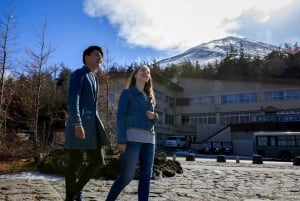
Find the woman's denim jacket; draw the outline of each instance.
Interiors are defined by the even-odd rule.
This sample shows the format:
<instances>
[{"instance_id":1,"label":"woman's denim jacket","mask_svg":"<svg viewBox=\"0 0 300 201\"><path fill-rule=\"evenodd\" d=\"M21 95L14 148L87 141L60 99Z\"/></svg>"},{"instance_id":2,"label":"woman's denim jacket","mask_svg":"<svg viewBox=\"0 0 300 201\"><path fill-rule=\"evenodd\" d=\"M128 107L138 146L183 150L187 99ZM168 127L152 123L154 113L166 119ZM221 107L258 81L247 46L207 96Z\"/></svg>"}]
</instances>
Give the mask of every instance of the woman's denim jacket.
<instances>
[{"instance_id":1,"label":"woman's denim jacket","mask_svg":"<svg viewBox=\"0 0 300 201\"><path fill-rule=\"evenodd\" d=\"M117 117L117 124L118 144L126 144L126 130L129 128L137 128L147 130L154 133L154 125L159 116L155 113L156 118L153 120L149 120L146 115L146 109L154 113L154 103L150 102L147 97L134 86L124 90L123 91L119 99Z\"/></svg>"}]
</instances>

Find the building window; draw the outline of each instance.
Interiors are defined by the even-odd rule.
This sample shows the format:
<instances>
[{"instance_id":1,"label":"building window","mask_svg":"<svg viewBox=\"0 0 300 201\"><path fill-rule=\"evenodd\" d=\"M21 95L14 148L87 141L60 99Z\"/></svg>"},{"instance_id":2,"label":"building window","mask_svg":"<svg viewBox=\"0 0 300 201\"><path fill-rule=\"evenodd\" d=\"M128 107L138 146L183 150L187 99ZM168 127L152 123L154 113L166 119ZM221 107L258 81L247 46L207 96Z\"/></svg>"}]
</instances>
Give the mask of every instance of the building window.
<instances>
[{"instance_id":1,"label":"building window","mask_svg":"<svg viewBox=\"0 0 300 201\"><path fill-rule=\"evenodd\" d=\"M277 115L296 115L300 114L300 109L295 109L293 110L279 111L278 110Z\"/></svg>"},{"instance_id":2,"label":"building window","mask_svg":"<svg viewBox=\"0 0 300 201\"><path fill-rule=\"evenodd\" d=\"M282 91L268 91L270 92L266 92L266 100L269 101L284 100L284 92Z\"/></svg>"},{"instance_id":3,"label":"building window","mask_svg":"<svg viewBox=\"0 0 300 201\"><path fill-rule=\"evenodd\" d=\"M260 114L257 112L243 112L241 113L229 113L221 114L221 124L238 123L248 123L254 121L252 120L257 118L255 117Z\"/></svg>"},{"instance_id":4,"label":"building window","mask_svg":"<svg viewBox=\"0 0 300 201\"><path fill-rule=\"evenodd\" d=\"M221 96L221 103L223 104L238 103L239 101L239 95L230 95L228 96Z\"/></svg>"},{"instance_id":5,"label":"building window","mask_svg":"<svg viewBox=\"0 0 300 201\"><path fill-rule=\"evenodd\" d=\"M300 90L288 90L284 91L269 91L265 93L266 99L267 101L271 101L286 100L295 100L300 99Z\"/></svg>"},{"instance_id":6,"label":"building window","mask_svg":"<svg viewBox=\"0 0 300 201\"><path fill-rule=\"evenodd\" d=\"M214 102L213 96L209 96L205 97L198 97L190 98L190 105L202 105L213 104Z\"/></svg>"},{"instance_id":7,"label":"building window","mask_svg":"<svg viewBox=\"0 0 300 201\"><path fill-rule=\"evenodd\" d=\"M205 97L201 97L185 98L177 98L176 101L176 106L188 106L205 105L214 104L214 97L212 96L207 96Z\"/></svg>"},{"instance_id":8,"label":"building window","mask_svg":"<svg viewBox=\"0 0 300 201\"><path fill-rule=\"evenodd\" d=\"M170 125L174 125L174 116L173 115L165 114L165 124Z\"/></svg>"},{"instance_id":9,"label":"building window","mask_svg":"<svg viewBox=\"0 0 300 201\"><path fill-rule=\"evenodd\" d=\"M229 95L225 95L221 96L221 103L223 104L227 104L244 103L248 103L255 102L257 101L257 97L255 93L251 93L247 94L243 94Z\"/></svg>"},{"instance_id":10,"label":"building window","mask_svg":"<svg viewBox=\"0 0 300 201\"><path fill-rule=\"evenodd\" d=\"M189 98L177 98L176 101L176 106L189 106Z\"/></svg>"},{"instance_id":11,"label":"building window","mask_svg":"<svg viewBox=\"0 0 300 201\"><path fill-rule=\"evenodd\" d=\"M202 114L200 115L183 116L182 117L182 125L189 125L210 124L216 124L216 115L214 114Z\"/></svg>"},{"instance_id":12,"label":"building window","mask_svg":"<svg viewBox=\"0 0 300 201\"><path fill-rule=\"evenodd\" d=\"M189 116L182 116L181 119L181 124L184 125L189 125Z\"/></svg>"},{"instance_id":13,"label":"building window","mask_svg":"<svg viewBox=\"0 0 300 201\"><path fill-rule=\"evenodd\" d=\"M169 107L173 108L174 106L174 98L173 98L169 96L165 95L165 101L168 105Z\"/></svg>"},{"instance_id":14,"label":"building window","mask_svg":"<svg viewBox=\"0 0 300 201\"><path fill-rule=\"evenodd\" d=\"M300 90L289 90L285 92L285 95L287 100L294 99L300 99Z\"/></svg>"},{"instance_id":15,"label":"building window","mask_svg":"<svg viewBox=\"0 0 300 201\"><path fill-rule=\"evenodd\" d=\"M209 115L208 117L207 115L208 124L216 124L216 115Z\"/></svg>"}]
</instances>

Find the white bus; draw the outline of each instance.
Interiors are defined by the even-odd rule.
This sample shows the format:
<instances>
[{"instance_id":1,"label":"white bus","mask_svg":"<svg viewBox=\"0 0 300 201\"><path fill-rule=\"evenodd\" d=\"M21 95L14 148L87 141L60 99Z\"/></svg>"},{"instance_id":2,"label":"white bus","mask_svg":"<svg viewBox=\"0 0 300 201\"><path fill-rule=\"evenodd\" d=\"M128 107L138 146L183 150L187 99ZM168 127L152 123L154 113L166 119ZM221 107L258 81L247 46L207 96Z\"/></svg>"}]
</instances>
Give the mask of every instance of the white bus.
<instances>
[{"instance_id":1,"label":"white bus","mask_svg":"<svg viewBox=\"0 0 300 201\"><path fill-rule=\"evenodd\" d=\"M257 154L264 156L262 157L271 158L279 158L284 161L289 161L296 156L300 156L300 132L286 132L260 131L254 133L253 137L254 149L254 153Z\"/></svg>"}]
</instances>

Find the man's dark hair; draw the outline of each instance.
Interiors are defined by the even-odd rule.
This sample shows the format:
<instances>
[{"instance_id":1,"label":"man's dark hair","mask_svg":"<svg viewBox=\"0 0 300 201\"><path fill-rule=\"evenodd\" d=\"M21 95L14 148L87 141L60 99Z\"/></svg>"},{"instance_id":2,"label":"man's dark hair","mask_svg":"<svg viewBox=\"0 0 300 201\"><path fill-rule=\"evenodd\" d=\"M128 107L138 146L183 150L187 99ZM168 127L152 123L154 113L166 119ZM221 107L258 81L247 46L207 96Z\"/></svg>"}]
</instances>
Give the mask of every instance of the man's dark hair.
<instances>
[{"instance_id":1,"label":"man's dark hair","mask_svg":"<svg viewBox=\"0 0 300 201\"><path fill-rule=\"evenodd\" d=\"M83 53L83 60L82 60L84 64L86 64L85 57L86 55L90 55L94 50L99 51L103 58L103 52L101 47L97 46L90 46L84 50Z\"/></svg>"}]
</instances>

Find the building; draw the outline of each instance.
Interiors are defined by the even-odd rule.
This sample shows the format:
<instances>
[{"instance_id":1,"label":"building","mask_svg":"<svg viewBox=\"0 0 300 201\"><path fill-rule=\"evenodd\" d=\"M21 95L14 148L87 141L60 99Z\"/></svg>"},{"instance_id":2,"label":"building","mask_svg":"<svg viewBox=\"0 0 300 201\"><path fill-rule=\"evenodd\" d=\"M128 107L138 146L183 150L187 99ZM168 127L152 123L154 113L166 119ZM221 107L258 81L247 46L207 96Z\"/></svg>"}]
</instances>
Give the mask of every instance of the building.
<instances>
[{"instance_id":1,"label":"building","mask_svg":"<svg viewBox=\"0 0 300 201\"><path fill-rule=\"evenodd\" d=\"M183 87L183 91L177 94L176 99L176 120L175 124L183 135L192 135L196 137L196 142L211 141L231 141L233 145L233 150L235 154L246 155L253 153L253 141L252 143L253 132L260 130L300 130L300 85L296 82L288 82L287 80L259 81L243 81L188 79L180 79L178 84Z\"/></svg>"},{"instance_id":2,"label":"building","mask_svg":"<svg viewBox=\"0 0 300 201\"><path fill-rule=\"evenodd\" d=\"M161 117L156 126L157 138L157 145L162 147L167 136L173 135L186 137L188 146L196 149L200 149L197 144L201 145L202 142L211 142L215 141L224 142L232 142L234 154L245 155L249 155L253 153L252 137L254 132L260 130L300 130L300 90L299 81L277 80L263 81L221 80L205 79L183 78L172 82L156 75L152 75L154 83L155 94L157 101L157 105L156 110ZM109 88L110 97L116 111L118 98L125 85L125 78L113 80Z\"/></svg>"}]
</instances>

